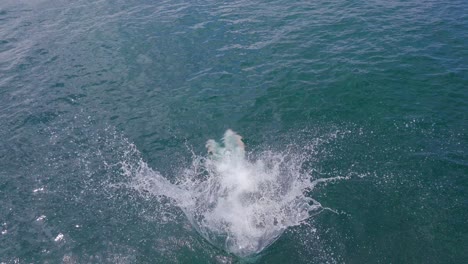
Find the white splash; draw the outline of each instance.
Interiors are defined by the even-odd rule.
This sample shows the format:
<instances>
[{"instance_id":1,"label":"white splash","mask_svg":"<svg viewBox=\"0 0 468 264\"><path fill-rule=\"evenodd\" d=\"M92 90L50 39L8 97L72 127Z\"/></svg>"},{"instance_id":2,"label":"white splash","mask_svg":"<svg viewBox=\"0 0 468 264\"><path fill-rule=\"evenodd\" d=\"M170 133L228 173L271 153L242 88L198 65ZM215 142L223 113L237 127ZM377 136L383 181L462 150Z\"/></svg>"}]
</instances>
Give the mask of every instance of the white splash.
<instances>
[{"instance_id":1,"label":"white splash","mask_svg":"<svg viewBox=\"0 0 468 264\"><path fill-rule=\"evenodd\" d=\"M290 226L299 225L310 216L311 212L323 209L318 202L307 196L307 192L311 190L319 183L344 178L340 177L312 180L312 175L304 170L303 165L309 157L302 154L296 155L286 150L282 152L265 151L256 157L247 157L241 136L230 130L226 130L221 144L209 139L206 145L209 153L207 157L195 156L191 167L183 171L178 184L172 184L158 173L150 169L142 160L137 168L123 162L123 168L127 174L134 177L133 187L138 190L158 196L164 196L173 199L184 212L192 224L202 236L215 245L224 248L228 251L242 257L250 256L258 253L271 244Z\"/></svg>"},{"instance_id":2,"label":"white splash","mask_svg":"<svg viewBox=\"0 0 468 264\"><path fill-rule=\"evenodd\" d=\"M34 188L33 193L42 192L44 191L44 188L42 187L40 188L35 189Z\"/></svg>"},{"instance_id":3,"label":"white splash","mask_svg":"<svg viewBox=\"0 0 468 264\"><path fill-rule=\"evenodd\" d=\"M62 241L64 239L64 235L61 233L59 233L54 240L56 242Z\"/></svg>"},{"instance_id":4,"label":"white splash","mask_svg":"<svg viewBox=\"0 0 468 264\"><path fill-rule=\"evenodd\" d=\"M0 229L2 229L0 233L2 235L4 235L8 233L7 227L7 223L3 223L2 226L2 228Z\"/></svg>"},{"instance_id":5,"label":"white splash","mask_svg":"<svg viewBox=\"0 0 468 264\"><path fill-rule=\"evenodd\" d=\"M44 215L39 216L36 220L37 221L42 221L46 219L46 216Z\"/></svg>"}]
</instances>

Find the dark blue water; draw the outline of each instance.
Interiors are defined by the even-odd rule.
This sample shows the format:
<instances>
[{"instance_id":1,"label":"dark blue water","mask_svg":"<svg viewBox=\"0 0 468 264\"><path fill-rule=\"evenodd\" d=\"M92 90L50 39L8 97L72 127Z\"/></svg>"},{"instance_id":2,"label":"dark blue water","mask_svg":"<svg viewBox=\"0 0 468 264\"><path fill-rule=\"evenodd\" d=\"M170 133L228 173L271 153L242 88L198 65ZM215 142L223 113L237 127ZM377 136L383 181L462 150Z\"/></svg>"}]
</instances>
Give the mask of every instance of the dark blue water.
<instances>
[{"instance_id":1,"label":"dark blue water","mask_svg":"<svg viewBox=\"0 0 468 264\"><path fill-rule=\"evenodd\" d=\"M468 2L461 0L353 1L175 1L1 0L0 10L0 263L236 263L248 261L259 263L465 263L468 257ZM178 187L196 158L206 156L205 142L209 139L220 139L228 127L243 135L248 157L252 162L266 152L279 153L291 152L302 158L298 171L311 179L339 177L345 178L318 185L302 194L321 203L321 210L315 211L298 225L289 225L273 244L247 257L234 254L223 245L207 241L191 223L176 198L160 195L153 186L135 188L135 181L159 175ZM289 176L291 166L281 172Z\"/></svg>"}]
</instances>

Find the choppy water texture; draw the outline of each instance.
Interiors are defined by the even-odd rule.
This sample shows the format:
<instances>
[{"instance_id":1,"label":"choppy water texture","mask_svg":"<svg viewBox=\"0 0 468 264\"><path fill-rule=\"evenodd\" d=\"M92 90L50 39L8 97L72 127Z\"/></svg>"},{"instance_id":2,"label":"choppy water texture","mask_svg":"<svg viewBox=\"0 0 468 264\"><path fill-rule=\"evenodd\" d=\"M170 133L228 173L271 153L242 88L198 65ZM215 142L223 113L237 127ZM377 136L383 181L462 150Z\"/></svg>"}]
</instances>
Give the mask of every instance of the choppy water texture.
<instances>
[{"instance_id":1,"label":"choppy water texture","mask_svg":"<svg viewBox=\"0 0 468 264\"><path fill-rule=\"evenodd\" d=\"M468 1L405 1L131 1L4 0L0 2L0 263L439 263L464 263L468 257ZM221 143L223 133L231 128L244 137L243 142L229 130Z\"/></svg>"}]
</instances>

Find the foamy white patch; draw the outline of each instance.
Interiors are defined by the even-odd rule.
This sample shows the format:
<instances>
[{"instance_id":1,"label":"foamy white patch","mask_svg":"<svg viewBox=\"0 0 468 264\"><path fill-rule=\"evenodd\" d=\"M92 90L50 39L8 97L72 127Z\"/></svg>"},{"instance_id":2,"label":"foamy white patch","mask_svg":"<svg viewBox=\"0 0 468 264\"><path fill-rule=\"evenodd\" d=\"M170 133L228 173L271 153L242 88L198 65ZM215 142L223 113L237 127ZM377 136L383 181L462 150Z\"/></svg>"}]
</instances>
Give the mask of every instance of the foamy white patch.
<instances>
[{"instance_id":1,"label":"foamy white patch","mask_svg":"<svg viewBox=\"0 0 468 264\"><path fill-rule=\"evenodd\" d=\"M213 244L242 257L248 256L258 253L271 244L289 227L300 224L309 217L311 212L318 211L325 209L316 201L305 194L311 190L319 183L335 180L344 178L338 177L312 180L312 176L304 170L303 165L310 157L287 150L280 152L266 151L254 157L247 157L241 137L231 130L227 130L221 143L211 140L207 141L208 156L195 156L191 167L185 169L181 176L178 184L173 184L149 167L141 160L137 167L123 161L123 168L126 174L134 178L133 187L140 191L158 196L163 196L173 199L184 212L192 224L200 234Z\"/></svg>"},{"instance_id":2,"label":"foamy white patch","mask_svg":"<svg viewBox=\"0 0 468 264\"><path fill-rule=\"evenodd\" d=\"M34 188L33 193L41 192L44 191L44 188L42 187L40 188L35 189Z\"/></svg>"},{"instance_id":3,"label":"foamy white patch","mask_svg":"<svg viewBox=\"0 0 468 264\"><path fill-rule=\"evenodd\" d=\"M42 221L46 219L46 216L44 215L42 215L35 220L37 221Z\"/></svg>"},{"instance_id":4,"label":"foamy white patch","mask_svg":"<svg viewBox=\"0 0 468 264\"><path fill-rule=\"evenodd\" d=\"M0 229L2 229L0 233L2 235L4 235L8 233L7 227L7 223L6 222L2 224L2 228Z\"/></svg>"},{"instance_id":5,"label":"foamy white patch","mask_svg":"<svg viewBox=\"0 0 468 264\"><path fill-rule=\"evenodd\" d=\"M54 240L56 242L62 241L64 239L64 235L61 233L59 233Z\"/></svg>"}]
</instances>

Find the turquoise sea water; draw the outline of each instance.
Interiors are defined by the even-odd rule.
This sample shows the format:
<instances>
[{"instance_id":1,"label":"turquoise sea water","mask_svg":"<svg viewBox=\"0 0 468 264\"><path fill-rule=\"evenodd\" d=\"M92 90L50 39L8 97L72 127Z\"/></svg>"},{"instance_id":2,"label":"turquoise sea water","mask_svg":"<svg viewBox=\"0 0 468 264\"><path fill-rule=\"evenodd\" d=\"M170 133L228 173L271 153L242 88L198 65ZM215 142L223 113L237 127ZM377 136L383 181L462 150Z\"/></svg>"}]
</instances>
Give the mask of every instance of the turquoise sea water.
<instances>
[{"instance_id":1,"label":"turquoise sea water","mask_svg":"<svg viewBox=\"0 0 468 264\"><path fill-rule=\"evenodd\" d=\"M463 0L351 1L213 1L1 0L0 13L0 263L434 263L465 263L468 258L468 2ZM277 175L258 165L261 160L268 169L280 164L274 187L247 197L250 204L260 205L253 215L265 218L254 230L273 231L270 237L252 238L249 231L232 231L229 237L242 238L235 245L265 245L244 254L227 245L212 223L203 230L217 237L209 242L194 219L208 219L208 215L184 203L206 190L190 182L204 180L212 174L195 168L198 161L210 160L204 145L208 139L219 140L229 127L244 137L246 159L237 167L228 162L227 172L213 174L215 178L245 171L248 179ZM221 222L226 231L240 223L233 215L251 219L245 203L238 207L216 206L241 184L246 191L251 186L236 176L232 182L216 183L227 188L227 194L214 194L196 204L218 209L215 221L224 213L235 213ZM287 211L300 201L321 206L305 211ZM297 184L302 193L284 192ZM308 212L309 218L293 218L299 213ZM334 178L311 187L308 183ZM278 203L283 210L268 210ZM216 163L214 171L225 165Z\"/></svg>"}]
</instances>

